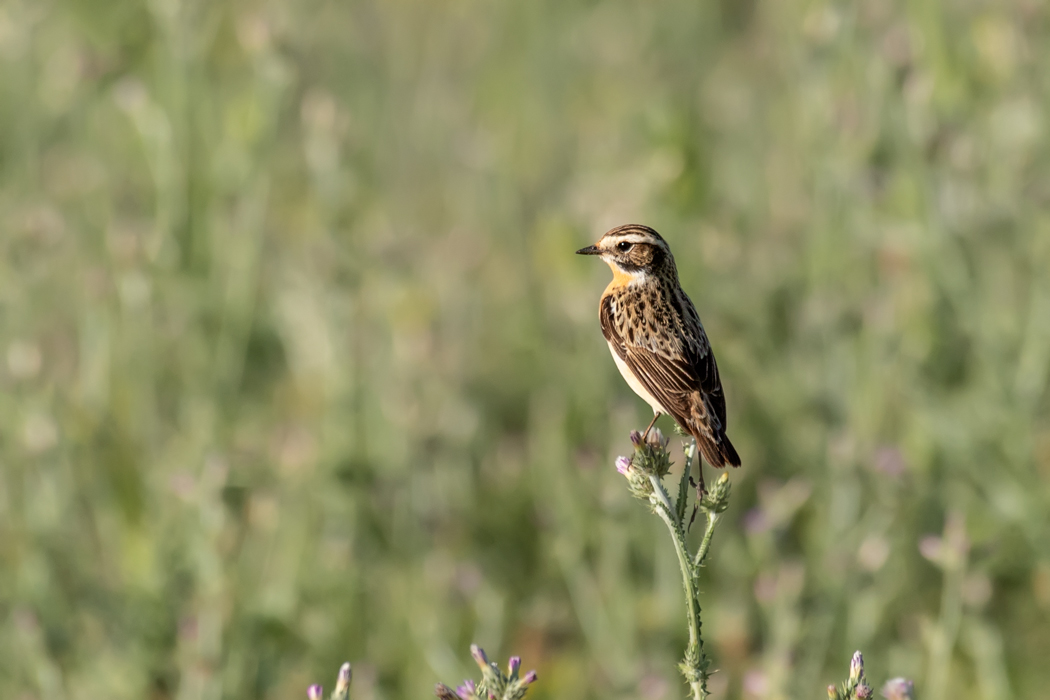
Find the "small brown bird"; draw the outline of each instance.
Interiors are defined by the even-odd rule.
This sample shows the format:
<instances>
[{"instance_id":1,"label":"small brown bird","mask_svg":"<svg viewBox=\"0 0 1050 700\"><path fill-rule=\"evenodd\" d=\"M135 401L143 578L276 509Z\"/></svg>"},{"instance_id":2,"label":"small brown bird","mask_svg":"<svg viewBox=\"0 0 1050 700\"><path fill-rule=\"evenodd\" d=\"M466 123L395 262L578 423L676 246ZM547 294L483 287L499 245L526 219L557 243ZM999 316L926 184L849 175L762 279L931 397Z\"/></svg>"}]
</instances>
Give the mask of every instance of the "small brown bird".
<instances>
[{"instance_id":1,"label":"small brown bird","mask_svg":"<svg viewBox=\"0 0 1050 700\"><path fill-rule=\"evenodd\" d=\"M613 279L601 297L599 313L601 326L616 365L630 387L654 409L654 417L646 431L646 436L660 414L670 414L683 429L693 436L704 459L714 467L740 466L740 458L726 434L726 406L716 362L707 337L693 304L680 286L675 262L668 245L656 231L644 225L625 225L610 230L595 244L579 250L576 254L600 256L613 270ZM699 491L704 492L703 474L700 468Z\"/></svg>"}]
</instances>

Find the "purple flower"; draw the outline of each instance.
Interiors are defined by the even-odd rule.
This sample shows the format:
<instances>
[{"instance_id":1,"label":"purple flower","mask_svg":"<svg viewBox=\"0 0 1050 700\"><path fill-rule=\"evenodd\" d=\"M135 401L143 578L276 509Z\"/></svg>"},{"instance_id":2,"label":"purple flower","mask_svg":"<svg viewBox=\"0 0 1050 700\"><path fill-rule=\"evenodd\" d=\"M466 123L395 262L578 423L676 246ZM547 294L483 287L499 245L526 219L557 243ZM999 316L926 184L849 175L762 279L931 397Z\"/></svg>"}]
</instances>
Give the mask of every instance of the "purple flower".
<instances>
[{"instance_id":1,"label":"purple flower","mask_svg":"<svg viewBox=\"0 0 1050 700\"><path fill-rule=\"evenodd\" d=\"M521 658L518 656L512 656L509 661L508 668L509 666L509 673L510 677L515 678L518 676L518 672L520 668L521 662Z\"/></svg>"},{"instance_id":2,"label":"purple flower","mask_svg":"<svg viewBox=\"0 0 1050 700\"><path fill-rule=\"evenodd\" d=\"M897 677L886 682L882 688L881 692L882 696L888 700L911 700L913 696L914 685L912 681L901 677Z\"/></svg>"},{"instance_id":3,"label":"purple flower","mask_svg":"<svg viewBox=\"0 0 1050 700\"><path fill-rule=\"evenodd\" d=\"M538 679L538 673L534 670L530 670L525 676L522 681L523 685L529 685L533 683Z\"/></svg>"},{"instance_id":4,"label":"purple flower","mask_svg":"<svg viewBox=\"0 0 1050 700\"><path fill-rule=\"evenodd\" d=\"M873 691L871 687L865 684L860 684L855 691L855 696L857 700L870 700L873 696Z\"/></svg>"},{"instance_id":5,"label":"purple flower","mask_svg":"<svg viewBox=\"0 0 1050 700\"><path fill-rule=\"evenodd\" d=\"M623 456L618 456L615 462L616 470L622 475L627 476L632 463L630 458Z\"/></svg>"},{"instance_id":6,"label":"purple flower","mask_svg":"<svg viewBox=\"0 0 1050 700\"><path fill-rule=\"evenodd\" d=\"M456 688L456 695L463 700L471 700L474 696L476 688L474 681L470 679L466 679L462 685Z\"/></svg>"},{"instance_id":7,"label":"purple flower","mask_svg":"<svg viewBox=\"0 0 1050 700\"><path fill-rule=\"evenodd\" d=\"M630 433L630 439L636 451L641 449L643 444L642 435L639 431L633 429Z\"/></svg>"},{"instance_id":8,"label":"purple flower","mask_svg":"<svg viewBox=\"0 0 1050 700\"><path fill-rule=\"evenodd\" d=\"M321 700L323 693L323 687L319 684L314 684L309 686L307 690L308 700Z\"/></svg>"}]
</instances>

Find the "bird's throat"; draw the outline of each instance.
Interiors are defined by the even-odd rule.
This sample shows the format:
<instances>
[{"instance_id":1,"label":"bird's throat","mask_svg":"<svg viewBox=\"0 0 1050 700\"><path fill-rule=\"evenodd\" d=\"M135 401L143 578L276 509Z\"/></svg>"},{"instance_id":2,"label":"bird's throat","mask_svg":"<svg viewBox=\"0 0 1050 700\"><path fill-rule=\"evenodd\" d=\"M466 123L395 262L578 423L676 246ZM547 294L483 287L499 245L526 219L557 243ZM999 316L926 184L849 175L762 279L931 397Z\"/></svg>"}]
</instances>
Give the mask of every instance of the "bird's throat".
<instances>
[{"instance_id":1,"label":"bird's throat","mask_svg":"<svg viewBox=\"0 0 1050 700\"><path fill-rule=\"evenodd\" d=\"M610 261L606 261L613 273L613 279L607 287L607 291L620 287L626 286L639 283L645 280L647 274L641 270L634 272L627 272L614 262Z\"/></svg>"}]
</instances>

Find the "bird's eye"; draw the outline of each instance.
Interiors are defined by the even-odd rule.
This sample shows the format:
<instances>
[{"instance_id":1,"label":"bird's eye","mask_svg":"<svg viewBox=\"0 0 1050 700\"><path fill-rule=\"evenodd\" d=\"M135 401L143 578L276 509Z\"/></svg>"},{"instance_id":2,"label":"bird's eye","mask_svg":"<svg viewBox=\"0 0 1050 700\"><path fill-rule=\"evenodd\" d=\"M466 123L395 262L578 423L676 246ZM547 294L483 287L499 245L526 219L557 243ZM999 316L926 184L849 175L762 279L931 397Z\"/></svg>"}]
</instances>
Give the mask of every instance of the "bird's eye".
<instances>
[{"instance_id":1,"label":"bird's eye","mask_svg":"<svg viewBox=\"0 0 1050 700\"><path fill-rule=\"evenodd\" d=\"M617 249L622 252L626 252L630 250L633 246L633 244L624 240L617 245Z\"/></svg>"}]
</instances>

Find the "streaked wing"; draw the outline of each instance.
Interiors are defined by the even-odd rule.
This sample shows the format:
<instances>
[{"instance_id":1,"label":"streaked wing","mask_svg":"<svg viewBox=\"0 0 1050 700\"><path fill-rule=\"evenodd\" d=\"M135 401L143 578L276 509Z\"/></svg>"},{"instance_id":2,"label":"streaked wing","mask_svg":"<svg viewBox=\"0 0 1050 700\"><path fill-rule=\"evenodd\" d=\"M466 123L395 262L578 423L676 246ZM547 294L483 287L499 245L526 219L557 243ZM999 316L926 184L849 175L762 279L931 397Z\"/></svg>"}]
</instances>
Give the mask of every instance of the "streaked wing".
<instances>
[{"instance_id":1,"label":"streaked wing","mask_svg":"<svg viewBox=\"0 0 1050 700\"><path fill-rule=\"evenodd\" d=\"M682 324L680 331L672 334L671 342L662 347L651 341L652 333L630 332L627 328L628 320L618 308L613 296L609 295L602 300L600 317L603 334L617 353L642 384L681 425L688 426L693 418L697 392L703 400L704 421L708 429L717 434L725 429L725 403L716 363L692 307L682 308L678 319ZM689 304L687 299L681 303Z\"/></svg>"}]
</instances>

